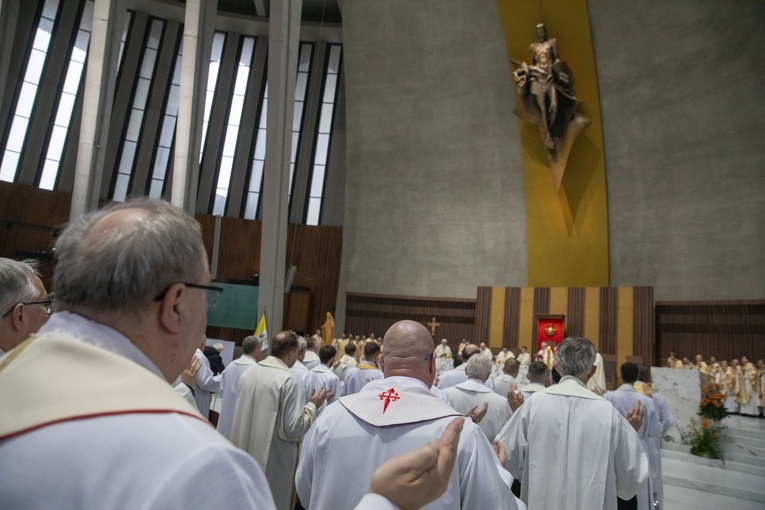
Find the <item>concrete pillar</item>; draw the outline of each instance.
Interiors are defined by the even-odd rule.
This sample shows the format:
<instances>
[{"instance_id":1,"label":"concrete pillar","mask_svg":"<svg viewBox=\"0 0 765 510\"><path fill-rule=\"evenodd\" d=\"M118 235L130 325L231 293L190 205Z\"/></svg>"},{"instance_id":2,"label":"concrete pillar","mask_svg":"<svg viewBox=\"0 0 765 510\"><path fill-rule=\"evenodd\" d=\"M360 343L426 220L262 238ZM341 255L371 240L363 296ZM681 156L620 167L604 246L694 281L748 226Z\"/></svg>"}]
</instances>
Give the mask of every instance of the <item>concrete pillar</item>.
<instances>
[{"instance_id":1,"label":"concrete pillar","mask_svg":"<svg viewBox=\"0 0 765 510\"><path fill-rule=\"evenodd\" d=\"M120 45L126 13L123 2L116 0L96 0L94 6L93 24L89 46L77 158L70 213L72 219L98 207L101 183L103 177L105 148L107 144L116 79Z\"/></svg>"},{"instance_id":2,"label":"concrete pillar","mask_svg":"<svg viewBox=\"0 0 765 510\"><path fill-rule=\"evenodd\" d=\"M201 0L187 0L186 5L183 41L183 53L179 103L173 160L173 170L171 178L171 203L186 210L190 214L195 214L198 183L202 118L214 25L216 14L217 2Z\"/></svg>"},{"instance_id":3,"label":"concrete pillar","mask_svg":"<svg viewBox=\"0 0 765 510\"><path fill-rule=\"evenodd\" d=\"M19 11L19 4L20 0L0 0L0 76L7 77L11 59L13 54L13 42L16 32L16 24L18 23ZM2 105L6 86L0 86L0 105Z\"/></svg>"},{"instance_id":4,"label":"concrete pillar","mask_svg":"<svg viewBox=\"0 0 765 510\"><path fill-rule=\"evenodd\" d=\"M296 74L299 51L299 37L302 0L286 0L282 2L272 2L269 23L268 88L267 137L264 176L259 299L258 317L265 311L268 327L274 333L282 330L283 316L288 213L289 173Z\"/></svg>"}]
</instances>

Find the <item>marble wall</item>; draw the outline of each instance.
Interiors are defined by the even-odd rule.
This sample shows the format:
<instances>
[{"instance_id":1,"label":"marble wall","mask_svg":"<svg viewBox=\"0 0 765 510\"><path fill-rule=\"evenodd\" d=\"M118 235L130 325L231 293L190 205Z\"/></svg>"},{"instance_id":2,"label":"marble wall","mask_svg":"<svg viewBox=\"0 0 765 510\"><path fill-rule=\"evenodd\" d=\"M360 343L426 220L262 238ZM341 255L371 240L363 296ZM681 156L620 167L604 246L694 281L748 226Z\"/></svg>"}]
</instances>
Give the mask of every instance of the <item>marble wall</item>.
<instances>
[{"instance_id":1,"label":"marble wall","mask_svg":"<svg viewBox=\"0 0 765 510\"><path fill-rule=\"evenodd\" d=\"M680 431L688 427L692 418L698 418L698 414L701 396L701 374L697 371L666 368L651 367L652 387L663 395L675 418L675 423L664 437L664 442L680 446L681 442Z\"/></svg>"}]
</instances>

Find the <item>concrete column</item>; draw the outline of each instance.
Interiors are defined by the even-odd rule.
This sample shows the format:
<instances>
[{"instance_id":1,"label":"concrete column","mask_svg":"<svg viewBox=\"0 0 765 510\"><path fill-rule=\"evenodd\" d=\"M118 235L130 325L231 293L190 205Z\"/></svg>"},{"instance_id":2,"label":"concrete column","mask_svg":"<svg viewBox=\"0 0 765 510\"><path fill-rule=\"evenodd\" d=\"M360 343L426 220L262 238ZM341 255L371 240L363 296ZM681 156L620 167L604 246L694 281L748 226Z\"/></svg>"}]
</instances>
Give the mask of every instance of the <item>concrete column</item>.
<instances>
[{"instance_id":1,"label":"concrete column","mask_svg":"<svg viewBox=\"0 0 765 510\"><path fill-rule=\"evenodd\" d=\"M300 19L302 0L286 0L282 2L272 2L269 23L268 85L267 140L263 190L263 205L258 316L265 311L268 327L274 333L282 330L283 316L286 248L287 242L289 175L295 86L299 46Z\"/></svg>"},{"instance_id":2,"label":"concrete column","mask_svg":"<svg viewBox=\"0 0 765 510\"><path fill-rule=\"evenodd\" d=\"M11 59L13 54L13 43L16 32L16 25L19 21L19 4L20 0L0 0L0 76L7 77ZM6 86L0 86L0 105L2 105Z\"/></svg>"},{"instance_id":3,"label":"concrete column","mask_svg":"<svg viewBox=\"0 0 765 510\"><path fill-rule=\"evenodd\" d=\"M187 0L186 5L183 41L183 52L179 104L173 160L173 170L171 178L171 203L186 210L190 215L195 213L199 171L199 155L201 139L201 129L206 87L217 2L201 0Z\"/></svg>"},{"instance_id":4,"label":"concrete column","mask_svg":"<svg viewBox=\"0 0 765 510\"><path fill-rule=\"evenodd\" d=\"M120 45L126 13L123 2L116 0L96 0L94 6L93 24L89 46L76 166L70 211L70 218L74 218L98 207L98 203L103 175L105 150L107 143L116 79Z\"/></svg>"}]
</instances>

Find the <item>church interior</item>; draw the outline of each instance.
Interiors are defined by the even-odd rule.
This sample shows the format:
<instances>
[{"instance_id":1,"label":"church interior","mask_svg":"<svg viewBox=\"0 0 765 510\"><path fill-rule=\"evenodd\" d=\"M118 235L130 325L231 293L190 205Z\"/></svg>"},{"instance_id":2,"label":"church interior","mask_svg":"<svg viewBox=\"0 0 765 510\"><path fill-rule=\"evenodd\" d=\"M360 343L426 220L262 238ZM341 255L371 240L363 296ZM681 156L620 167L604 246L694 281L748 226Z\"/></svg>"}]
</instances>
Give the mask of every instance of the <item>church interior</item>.
<instances>
[{"instance_id":1,"label":"church interior","mask_svg":"<svg viewBox=\"0 0 765 510\"><path fill-rule=\"evenodd\" d=\"M55 269L54 242L68 220L109 202L142 196L165 199L193 214L201 224L214 281L225 285L237 314L208 317L207 337L241 343L264 315L270 332L286 329L312 334L332 315L336 338L343 333L380 336L399 319L419 321L454 348L464 339L485 343L494 351L536 349L550 318L561 321L556 334L588 337L604 357L609 388L616 386L618 366L626 361L659 367L673 350L681 356L765 358L765 58L765 4L759 0L660 2L515 0L1 0L0 7L0 190L0 257L38 259L48 289ZM680 451L670 453L665 474L675 481L667 504L716 498L723 508L751 508L765 503L762 495L744 488L765 481L765 425L736 417L741 436L758 442L744 467L693 466ZM561 105L557 114L548 94L541 115L558 129L547 143L544 123L523 116L524 93L517 70L532 60L540 22L564 67L552 66L550 90ZM704 479L720 474L733 477L717 485ZM561 120L564 100L569 99L570 116Z\"/></svg>"}]
</instances>

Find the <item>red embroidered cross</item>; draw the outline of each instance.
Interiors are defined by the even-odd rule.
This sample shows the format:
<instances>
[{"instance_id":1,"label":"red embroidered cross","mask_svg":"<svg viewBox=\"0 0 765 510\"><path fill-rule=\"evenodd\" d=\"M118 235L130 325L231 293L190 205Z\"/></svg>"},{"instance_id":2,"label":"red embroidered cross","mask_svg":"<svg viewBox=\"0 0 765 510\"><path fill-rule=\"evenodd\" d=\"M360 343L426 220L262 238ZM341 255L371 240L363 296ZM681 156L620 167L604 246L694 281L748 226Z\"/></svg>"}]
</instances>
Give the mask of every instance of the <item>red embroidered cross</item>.
<instances>
[{"instance_id":1,"label":"red embroidered cross","mask_svg":"<svg viewBox=\"0 0 765 510\"><path fill-rule=\"evenodd\" d=\"M396 401L400 399L400 397L392 387L386 392L384 392L379 395L379 399L385 401L384 405L383 414L386 411L388 406L391 401Z\"/></svg>"}]
</instances>

